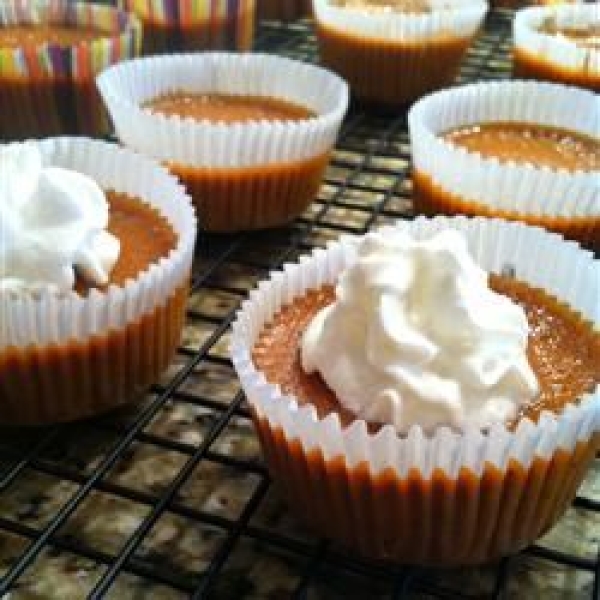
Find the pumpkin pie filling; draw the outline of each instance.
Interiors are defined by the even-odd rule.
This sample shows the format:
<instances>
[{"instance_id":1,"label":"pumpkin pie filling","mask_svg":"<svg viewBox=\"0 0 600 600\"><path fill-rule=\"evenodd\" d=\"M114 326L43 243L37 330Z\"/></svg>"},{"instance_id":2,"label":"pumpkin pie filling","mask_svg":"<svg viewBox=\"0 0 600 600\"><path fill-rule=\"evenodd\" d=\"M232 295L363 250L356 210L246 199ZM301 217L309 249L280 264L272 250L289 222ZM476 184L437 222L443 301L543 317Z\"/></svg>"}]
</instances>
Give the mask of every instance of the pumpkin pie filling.
<instances>
[{"instance_id":1,"label":"pumpkin pie filling","mask_svg":"<svg viewBox=\"0 0 600 600\"><path fill-rule=\"evenodd\" d=\"M487 158L496 158L502 162L530 163L537 167L591 172L600 169L600 140L571 131L537 124L508 122L490 122L471 125L446 132L442 137L446 140L471 152L476 152Z\"/></svg>"},{"instance_id":2,"label":"pumpkin pie filling","mask_svg":"<svg viewBox=\"0 0 600 600\"><path fill-rule=\"evenodd\" d=\"M206 230L222 232L268 227L284 224L299 214L316 197L329 157L329 151L309 158L287 163L279 163L248 167L205 167L168 162L169 169L183 181L199 212L202 225ZM255 122L299 122L315 117L316 113L306 107L279 98L220 94L215 93L197 94L185 92L176 92L147 101L143 106L146 110L167 116L227 124L241 124Z\"/></svg>"},{"instance_id":3,"label":"pumpkin pie filling","mask_svg":"<svg viewBox=\"0 0 600 600\"><path fill-rule=\"evenodd\" d=\"M129 279L134 279L141 273L147 270L150 265L157 263L168 255L176 246L176 236L171 226L157 211L141 201L125 194L109 191L106 194L110 213L109 218L108 231L119 240L121 248L119 258L110 273L109 285L123 286ZM78 277L76 290L82 295L86 295L92 287L82 279Z\"/></svg>"},{"instance_id":4,"label":"pumpkin pie filling","mask_svg":"<svg viewBox=\"0 0 600 600\"><path fill-rule=\"evenodd\" d=\"M180 92L158 97L148 102L145 106L150 111L168 116L227 123L240 123L259 120L276 121L292 121L304 120L315 116L314 112L304 107L291 102L275 98L252 96L243 96L211 93L199 94Z\"/></svg>"}]
</instances>

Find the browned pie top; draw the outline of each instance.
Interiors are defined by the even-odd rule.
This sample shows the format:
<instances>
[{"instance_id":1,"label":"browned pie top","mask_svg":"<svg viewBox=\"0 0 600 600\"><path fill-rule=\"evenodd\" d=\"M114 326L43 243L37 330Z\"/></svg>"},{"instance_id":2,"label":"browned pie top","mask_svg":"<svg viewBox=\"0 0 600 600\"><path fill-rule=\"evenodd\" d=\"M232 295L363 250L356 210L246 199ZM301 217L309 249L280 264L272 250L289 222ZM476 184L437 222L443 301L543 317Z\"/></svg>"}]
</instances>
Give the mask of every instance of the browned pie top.
<instances>
[{"instance_id":1,"label":"browned pie top","mask_svg":"<svg viewBox=\"0 0 600 600\"><path fill-rule=\"evenodd\" d=\"M378 13L384 12L403 13L408 13L419 14L431 12L431 7L428 0L331 0L332 5L347 8L359 9L365 12Z\"/></svg>"},{"instance_id":2,"label":"browned pie top","mask_svg":"<svg viewBox=\"0 0 600 600\"><path fill-rule=\"evenodd\" d=\"M600 21L597 23L592 23L587 26L575 27L560 27L554 18L548 18L539 29L540 32L565 38L575 43L580 46L587 48L600 50Z\"/></svg>"},{"instance_id":3,"label":"browned pie top","mask_svg":"<svg viewBox=\"0 0 600 600\"><path fill-rule=\"evenodd\" d=\"M110 275L110 284L123 285L127 280L135 278L150 266L169 254L171 250L175 248L177 241L177 237L171 226L162 215L139 199L133 198L121 193L110 191L106 193L110 208L109 231L119 239L121 246L119 258ZM78 280L76 289L80 294L84 294L91 288L82 281Z\"/></svg>"},{"instance_id":4,"label":"browned pie top","mask_svg":"<svg viewBox=\"0 0 600 600\"><path fill-rule=\"evenodd\" d=\"M31 46L49 43L66 47L76 45L83 42L88 42L95 39L106 37L106 33L97 28L78 26L71 26L54 24L52 25L28 25L0 26L0 47L11 48L23 47L27 45Z\"/></svg>"},{"instance_id":5,"label":"browned pie top","mask_svg":"<svg viewBox=\"0 0 600 600\"><path fill-rule=\"evenodd\" d=\"M229 123L261 120L274 121L296 121L314 117L315 113L304 107L284 100L269 97L217 94L200 94L184 92L177 92L156 98L148 102L144 106L154 112L170 116L188 117L197 120L204 120Z\"/></svg>"},{"instance_id":6,"label":"browned pie top","mask_svg":"<svg viewBox=\"0 0 600 600\"><path fill-rule=\"evenodd\" d=\"M592 171L600 169L600 140L575 132L553 127L528 123L510 122L491 122L475 124L451 130L443 134L444 139L487 157L494 157L503 162L511 161L571 171Z\"/></svg>"},{"instance_id":7,"label":"browned pie top","mask_svg":"<svg viewBox=\"0 0 600 600\"><path fill-rule=\"evenodd\" d=\"M527 349L528 359L539 381L540 389L539 395L524 407L521 415L536 420L543 409L558 412L568 403L574 402L600 382L600 334L574 312L548 294L525 284L502 276L492 276L490 282L493 289L506 295L524 307L531 329ZM300 363L299 348L302 334L316 312L334 300L333 286L325 286L314 290L286 305L262 331L253 350L253 358L258 369L264 373L267 380L280 385L284 392L293 394L301 404L313 403L321 419L332 412L338 412L344 425L350 424L356 417L343 407L318 374L305 374ZM381 425L371 424L375 431Z\"/></svg>"}]
</instances>

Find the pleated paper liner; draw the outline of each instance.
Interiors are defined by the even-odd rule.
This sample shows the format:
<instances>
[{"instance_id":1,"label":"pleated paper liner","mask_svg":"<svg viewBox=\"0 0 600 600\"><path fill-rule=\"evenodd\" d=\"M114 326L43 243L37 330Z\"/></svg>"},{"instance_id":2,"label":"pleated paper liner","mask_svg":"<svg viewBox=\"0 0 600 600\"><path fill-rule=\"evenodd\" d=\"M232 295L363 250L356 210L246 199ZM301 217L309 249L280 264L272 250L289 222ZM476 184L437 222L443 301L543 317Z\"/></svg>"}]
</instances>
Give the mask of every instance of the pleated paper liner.
<instances>
[{"instance_id":1,"label":"pleated paper liner","mask_svg":"<svg viewBox=\"0 0 600 600\"><path fill-rule=\"evenodd\" d=\"M280 225L299 215L315 196L348 103L347 86L340 78L318 67L279 57L259 54L241 55L222 53L207 53L200 55L176 55L141 59L109 69L98 78L98 85L112 117L118 137L126 145L164 162L184 181L198 208L201 228L212 231L230 231ZM316 116L298 121L270 122L266 120L226 124L153 114L142 106L149 100L172 91L260 96L285 100L311 110Z\"/></svg>"},{"instance_id":2,"label":"pleated paper liner","mask_svg":"<svg viewBox=\"0 0 600 600\"><path fill-rule=\"evenodd\" d=\"M600 244L600 189L598 172L571 172L537 167L533 164L501 162L464 149L443 140L440 134L455 128L485 122L513 121L551 126L573 131L598 139L600 132L600 122L596 95L588 91L556 84L515 81L473 84L432 94L414 105L409 113L409 127L413 157L413 180L416 209L429 215L438 213L495 216L537 224L558 232L591 248L598 248Z\"/></svg>"},{"instance_id":3,"label":"pleated paper liner","mask_svg":"<svg viewBox=\"0 0 600 600\"><path fill-rule=\"evenodd\" d=\"M339 74L347 80L354 96L363 102L393 106L405 105L431 91L450 85L457 75L461 61L483 20L488 6L481 0L432 1L430 12L422 14L409 14L367 11L333 6L329 0L313 0L313 6L321 63Z\"/></svg>"},{"instance_id":4,"label":"pleated paper liner","mask_svg":"<svg viewBox=\"0 0 600 600\"><path fill-rule=\"evenodd\" d=\"M89 175L104 189L125 193L151 205L167 220L177 235L177 244L170 254L122 286L111 286L105 291L92 290L85 298L74 292L59 294L51 292L32 294L21 292L4 292L0 298L0 401L3 407L0 417L0 424L27 425L73 420L103 412L131 400L157 378L168 365L177 347L184 319L189 275L193 253L196 221L189 197L175 179L157 164L112 144L80 138L56 138L39 142L46 164L71 168Z\"/></svg>"},{"instance_id":5,"label":"pleated paper liner","mask_svg":"<svg viewBox=\"0 0 600 600\"><path fill-rule=\"evenodd\" d=\"M230 169L182 167L176 164L167 164L173 174L180 178L193 198L202 220L202 229L215 232L233 232L246 229L258 229L277 226L287 223L303 212L317 195L331 153L326 152L315 157L286 164Z\"/></svg>"},{"instance_id":6,"label":"pleated paper liner","mask_svg":"<svg viewBox=\"0 0 600 600\"><path fill-rule=\"evenodd\" d=\"M556 232L569 239L576 240L584 246L600 253L600 216L587 216L572 217L525 213L516 211L500 210L491 206L469 200L454 194L449 194L439 186L433 183L432 179L416 171L413 175L413 186L415 197L415 205L418 212L427 216L460 214L471 216L495 217L513 221L520 221Z\"/></svg>"},{"instance_id":7,"label":"pleated paper liner","mask_svg":"<svg viewBox=\"0 0 600 600\"><path fill-rule=\"evenodd\" d=\"M500 423L484 433L472 427L460 434L443 427L428 435L415 425L402 437L389 424L374 434L360 418L344 429L336 413L320 419L314 407L282 392L278 385L268 382L253 362L252 351L262 329L284 305L327 283L333 283L354 258L358 239L347 237L276 273L249 295L233 325L231 357L249 402L269 469L291 504L318 532L342 542L368 557L415 564L450 565L482 563L524 548L550 528L567 508L600 444L600 388L566 406L559 414L543 412L536 423L523 418L513 430ZM463 232L477 261L488 271L500 273L509 265L518 279L559 298L597 327L600 320L598 265L590 253L557 235L521 224L494 220L438 217L398 223L394 228L408 231L420 240L449 227Z\"/></svg>"},{"instance_id":8,"label":"pleated paper liner","mask_svg":"<svg viewBox=\"0 0 600 600\"><path fill-rule=\"evenodd\" d=\"M98 33L93 39L68 47L51 44L25 45L15 48L0 46L0 130L4 139L20 139L72 133L91 135L108 134L108 120L95 86L94 78L104 68L119 61L139 55L141 40L141 26L136 17L111 7L66 0L37 0L33 2L23 2L19 0L3 0L0 12L0 28L18 25L37 26L64 25L97 29Z\"/></svg>"},{"instance_id":9,"label":"pleated paper liner","mask_svg":"<svg viewBox=\"0 0 600 600\"><path fill-rule=\"evenodd\" d=\"M529 79L548 80L589 89L596 92L600 92L600 48L584 47L565 37L541 31L541 27L548 23L559 28L584 28L594 25L600 28L600 12L595 4L576 4L528 8L518 11L513 22L513 37L514 41L513 56L515 76Z\"/></svg>"},{"instance_id":10,"label":"pleated paper liner","mask_svg":"<svg viewBox=\"0 0 600 600\"><path fill-rule=\"evenodd\" d=\"M144 55L179 52L187 52L203 50L231 50L246 51L251 49L254 37L255 19L255 0L117 0L120 7L137 15L142 22L144 30L143 51Z\"/></svg>"}]
</instances>

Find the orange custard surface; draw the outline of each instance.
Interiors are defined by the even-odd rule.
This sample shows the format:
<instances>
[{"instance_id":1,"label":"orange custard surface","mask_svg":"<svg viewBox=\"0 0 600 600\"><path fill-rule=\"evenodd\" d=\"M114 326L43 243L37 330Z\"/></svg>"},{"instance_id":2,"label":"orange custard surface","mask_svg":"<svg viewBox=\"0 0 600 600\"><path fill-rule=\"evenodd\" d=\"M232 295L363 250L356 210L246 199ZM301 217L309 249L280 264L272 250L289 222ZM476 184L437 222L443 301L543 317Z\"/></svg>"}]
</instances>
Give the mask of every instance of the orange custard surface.
<instances>
[{"instance_id":1,"label":"orange custard surface","mask_svg":"<svg viewBox=\"0 0 600 600\"><path fill-rule=\"evenodd\" d=\"M448 141L483 156L496 158L502 162L512 161L532 164L539 167L546 167L571 171L594 171L600 169L600 140L579 133L537 124L505 122L490 122L477 124L459 128L446 132L442 137Z\"/></svg>"},{"instance_id":2,"label":"orange custard surface","mask_svg":"<svg viewBox=\"0 0 600 600\"><path fill-rule=\"evenodd\" d=\"M169 116L228 123L244 122L261 120L274 121L286 121L303 120L313 117L315 113L302 106L278 98L239 95L213 94L199 94L180 92L158 97L146 103L145 107L153 112Z\"/></svg>"}]
</instances>

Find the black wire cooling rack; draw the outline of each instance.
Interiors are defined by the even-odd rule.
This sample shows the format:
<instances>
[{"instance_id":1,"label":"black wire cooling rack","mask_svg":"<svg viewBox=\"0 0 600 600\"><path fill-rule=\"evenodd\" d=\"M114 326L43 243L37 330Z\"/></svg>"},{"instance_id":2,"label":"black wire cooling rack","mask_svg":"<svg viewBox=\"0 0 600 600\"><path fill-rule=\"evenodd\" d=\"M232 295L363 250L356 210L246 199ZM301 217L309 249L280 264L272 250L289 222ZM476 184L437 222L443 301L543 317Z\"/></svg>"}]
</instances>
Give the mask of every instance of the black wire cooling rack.
<instances>
[{"instance_id":1,"label":"black wire cooling rack","mask_svg":"<svg viewBox=\"0 0 600 600\"><path fill-rule=\"evenodd\" d=\"M287 229L225 237L200 235L184 339L172 367L139 404L97 420L39 430L1 430L0 442L0 598L138 598L142 599L213 598L222 599L449 598L600 598L600 465L596 464L572 507L557 527L537 545L519 555L483 568L442 572L366 562L318 538L290 516L265 470L243 397L227 356L229 327L244 296L268 271L345 232L360 233L387 221L412 217L406 114L386 116L351 109L318 199ZM509 77L510 12L497 11L489 16L486 27L470 51L460 77L460 82ZM257 48L308 61L317 61L313 34L308 22L288 24L263 23L259 29Z\"/></svg>"}]
</instances>

